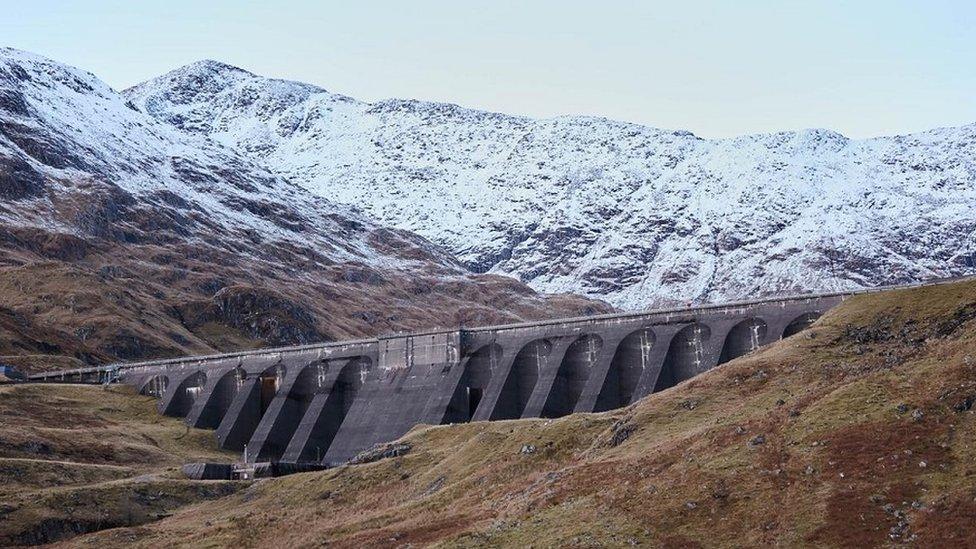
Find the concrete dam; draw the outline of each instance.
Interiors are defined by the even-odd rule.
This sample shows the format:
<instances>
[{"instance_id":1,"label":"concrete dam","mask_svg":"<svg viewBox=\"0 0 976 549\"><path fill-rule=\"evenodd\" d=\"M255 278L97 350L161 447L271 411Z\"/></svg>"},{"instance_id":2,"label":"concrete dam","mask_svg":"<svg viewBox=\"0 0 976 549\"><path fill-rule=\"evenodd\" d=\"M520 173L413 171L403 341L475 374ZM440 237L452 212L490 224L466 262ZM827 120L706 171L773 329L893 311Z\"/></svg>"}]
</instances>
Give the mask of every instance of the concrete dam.
<instances>
[{"instance_id":1,"label":"concrete dam","mask_svg":"<svg viewBox=\"0 0 976 549\"><path fill-rule=\"evenodd\" d=\"M415 425L538 417L555 418L575 412L597 412L622 407L774 341L795 334L853 293L834 293L689 308L597 316L382 337L372 339L123 364L33 376L37 381L123 382L136 387L141 393L159 398L159 410L165 415L183 417L190 426L215 430L221 447L242 452L247 445L247 461L264 461L342 463L375 444L396 440Z\"/></svg>"}]
</instances>

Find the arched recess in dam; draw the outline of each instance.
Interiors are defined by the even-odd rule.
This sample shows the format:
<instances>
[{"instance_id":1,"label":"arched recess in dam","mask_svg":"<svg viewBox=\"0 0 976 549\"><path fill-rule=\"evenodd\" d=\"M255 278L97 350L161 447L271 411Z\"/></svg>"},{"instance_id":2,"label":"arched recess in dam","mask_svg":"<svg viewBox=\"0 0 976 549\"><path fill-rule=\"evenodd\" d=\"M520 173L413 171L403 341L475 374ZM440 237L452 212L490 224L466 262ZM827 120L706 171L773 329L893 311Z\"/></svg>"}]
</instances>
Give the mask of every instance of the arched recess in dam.
<instances>
[{"instance_id":1,"label":"arched recess in dam","mask_svg":"<svg viewBox=\"0 0 976 549\"><path fill-rule=\"evenodd\" d=\"M258 461L276 459L282 455L315 395L322 390L322 386L328 375L329 364L327 360L321 360L308 365L302 368L273 418L273 423L259 448L256 458Z\"/></svg>"},{"instance_id":2,"label":"arched recess in dam","mask_svg":"<svg viewBox=\"0 0 976 549\"><path fill-rule=\"evenodd\" d=\"M552 342L547 339L537 339L524 346L515 357L496 404L490 416L490 420L516 419L521 417L536 386L541 368L546 362L553 348Z\"/></svg>"},{"instance_id":3,"label":"arched recess in dam","mask_svg":"<svg viewBox=\"0 0 976 549\"><path fill-rule=\"evenodd\" d=\"M198 371L186 377L177 388L164 414L176 417L185 417L191 410L194 402L205 386L207 377L204 372Z\"/></svg>"},{"instance_id":4,"label":"arched recess in dam","mask_svg":"<svg viewBox=\"0 0 976 549\"><path fill-rule=\"evenodd\" d=\"M286 368L280 363L263 371L260 375L258 379L260 414L262 416L267 410L275 396L280 388L286 373Z\"/></svg>"},{"instance_id":5,"label":"arched recess in dam","mask_svg":"<svg viewBox=\"0 0 976 549\"><path fill-rule=\"evenodd\" d=\"M304 406L304 410L288 437L291 443L285 442L290 459L300 461L321 460L330 446L372 368L372 360L368 357L356 357L323 361L316 365L314 386L306 388L303 392L312 389L311 398ZM291 441L300 423L307 431L300 441ZM333 370L339 368L338 374ZM309 413L314 416L306 418Z\"/></svg>"},{"instance_id":6,"label":"arched recess in dam","mask_svg":"<svg viewBox=\"0 0 976 549\"><path fill-rule=\"evenodd\" d=\"M821 313L815 312L811 312L800 315L789 323L784 330L781 338L786 338L806 329L814 323L821 315Z\"/></svg>"},{"instance_id":7,"label":"arched recess in dam","mask_svg":"<svg viewBox=\"0 0 976 549\"><path fill-rule=\"evenodd\" d=\"M442 423L461 423L470 421L473 417L479 406L490 382L493 370L497 370L497 365L503 354L503 348L494 342L483 346L471 355L465 366L465 371L459 384L452 398Z\"/></svg>"},{"instance_id":8,"label":"arched recess in dam","mask_svg":"<svg viewBox=\"0 0 976 549\"><path fill-rule=\"evenodd\" d=\"M244 378L231 404L232 409L222 419L217 429L222 448L238 451L242 450L251 437L271 403L283 380L286 372L285 367L279 362L266 368L255 376L249 373Z\"/></svg>"},{"instance_id":9,"label":"arched recess in dam","mask_svg":"<svg viewBox=\"0 0 976 549\"><path fill-rule=\"evenodd\" d=\"M656 382L653 392L664 390L699 373L701 369L707 367L704 363L706 356L705 344L712 334L707 324L696 323L685 327L672 337L667 354Z\"/></svg>"},{"instance_id":10,"label":"arched recess in dam","mask_svg":"<svg viewBox=\"0 0 976 549\"><path fill-rule=\"evenodd\" d=\"M161 398L167 389L169 383L169 379L167 376L160 374L152 377L143 385L140 391L140 394L157 398Z\"/></svg>"},{"instance_id":11,"label":"arched recess in dam","mask_svg":"<svg viewBox=\"0 0 976 549\"><path fill-rule=\"evenodd\" d=\"M655 344L656 338L654 331L650 328L644 328L631 333L622 340L616 350L597 400L594 411L598 412L605 411L625 406L631 403L637 386L644 371L649 365L650 353Z\"/></svg>"},{"instance_id":12,"label":"arched recess in dam","mask_svg":"<svg viewBox=\"0 0 976 549\"><path fill-rule=\"evenodd\" d=\"M194 427L214 429L218 426L232 403L246 376L246 372L238 366L223 374L214 386L210 394L201 396L207 400L197 417L187 417Z\"/></svg>"},{"instance_id":13,"label":"arched recess in dam","mask_svg":"<svg viewBox=\"0 0 976 549\"><path fill-rule=\"evenodd\" d=\"M553 418L567 415L573 411L586 384L598 354L603 344L602 338L594 334L583 334L571 344L567 350L559 366L555 379L547 397L541 413L541 417Z\"/></svg>"},{"instance_id":14,"label":"arched recess in dam","mask_svg":"<svg viewBox=\"0 0 976 549\"><path fill-rule=\"evenodd\" d=\"M736 324L727 334L719 360L719 364L724 363L744 355L756 349L764 342L768 332L768 326L762 319L753 317Z\"/></svg>"}]
</instances>

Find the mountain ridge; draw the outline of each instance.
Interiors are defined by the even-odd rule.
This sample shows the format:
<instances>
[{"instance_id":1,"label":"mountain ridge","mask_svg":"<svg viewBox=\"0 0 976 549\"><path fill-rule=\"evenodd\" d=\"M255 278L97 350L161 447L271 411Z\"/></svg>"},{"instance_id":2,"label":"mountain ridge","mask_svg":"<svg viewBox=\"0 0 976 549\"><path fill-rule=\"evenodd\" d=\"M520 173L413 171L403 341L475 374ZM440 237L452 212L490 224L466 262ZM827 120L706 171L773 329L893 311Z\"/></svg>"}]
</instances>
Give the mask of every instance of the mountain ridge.
<instances>
[{"instance_id":1,"label":"mountain ridge","mask_svg":"<svg viewBox=\"0 0 976 549\"><path fill-rule=\"evenodd\" d=\"M563 119L576 119L600 121L656 130L677 135L685 135L704 141L732 141L742 139L779 136L792 134L821 133L830 134L847 140L862 141L891 138L900 138L933 132L976 126L976 120L966 123L945 125L921 130L861 137L850 137L839 131L824 127L808 127L747 133L722 137L703 137L690 130L661 127L598 114L585 114L565 113L541 117L506 113L502 111L466 105L446 100L393 97L388 97L371 101L357 99L352 96L328 90L320 85L291 78L265 77L249 69L215 59L206 58L191 62L144 81L116 90L123 95L138 94L139 90L151 83L199 65L225 68L230 72L239 72L264 80L310 87L333 96L343 97L360 104L374 106L399 103L434 106L531 121L551 121Z\"/></svg>"},{"instance_id":2,"label":"mountain ridge","mask_svg":"<svg viewBox=\"0 0 976 549\"><path fill-rule=\"evenodd\" d=\"M323 91L299 99L281 91L281 81L248 75L200 94L180 84L186 73L179 69L124 91L136 107L182 129L203 134L240 151L278 175L289 178L314 193L357 208L384 223L415 232L450 250L471 270L514 276L541 292L577 292L628 309L806 291L841 290L972 272L974 222L964 212L976 206L976 124L891 137L851 139L831 130L815 129L716 139L597 117L567 116L539 120L465 108L453 104L395 99L367 103Z\"/></svg>"},{"instance_id":3,"label":"mountain ridge","mask_svg":"<svg viewBox=\"0 0 976 549\"><path fill-rule=\"evenodd\" d=\"M413 233L379 224L352 207L317 196L209 137L184 131L145 115L94 75L44 57L5 48L0 55L0 261L0 356L30 371L63 365L64 356L88 363L174 356L265 346L319 342L403 330L530 319L604 311L607 305L570 296L541 296L511 278L471 274L446 250Z\"/></svg>"}]
</instances>

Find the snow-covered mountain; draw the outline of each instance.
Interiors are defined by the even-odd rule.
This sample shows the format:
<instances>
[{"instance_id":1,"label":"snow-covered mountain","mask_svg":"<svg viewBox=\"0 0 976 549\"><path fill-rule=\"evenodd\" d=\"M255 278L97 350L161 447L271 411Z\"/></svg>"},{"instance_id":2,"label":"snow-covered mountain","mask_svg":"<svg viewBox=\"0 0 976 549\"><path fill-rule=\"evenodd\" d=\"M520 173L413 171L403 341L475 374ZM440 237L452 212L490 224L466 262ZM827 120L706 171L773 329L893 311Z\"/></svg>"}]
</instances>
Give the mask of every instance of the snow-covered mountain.
<instances>
[{"instance_id":1,"label":"snow-covered mountain","mask_svg":"<svg viewBox=\"0 0 976 549\"><path fill-rule=\"evenodd\" d=\"M380 251L371 242L374 232L383 229L348 207L329 201L275 175L237 151L198 134L182 131L139 112L132 104L93 75L33 54L7 48L0 50L0 176L0 190L6 206L0 212L0 221L20 227L33 226L84 236L114 235L119 239L191 240L206 244L210 239L259 259L280 254L282 249L299 251L315 262L358 261L376 266L414 268L419 262ZM422 238L403 232L395 234L403 248L420 248L423 259L457 275L464 270Z\"/></svg>"},{"instance_id":2,"label":"snow-covered mountain","mask_svg":"<svg viewBox=\"0 0 976 549\"><path fill-rule=\"evenodd\" d=\"M181 130L203 135L236 149L273 172L335 202L357 206L384 223L415 232L449 248L473 271L514 275L542 292L570 291L601 298L628 309L670 302L718 301L788 292L842 289L973 272L976 223L976 124L915 134L856 141L827 130L810 130L715 140L599 118L569 117L541 120L477 111L446 104L399 100L365 103L303 83L268 79L216 62L203 60L124 91L135 107Z\"/></svg>"},{"instance_id":3,"label":"snow-covered mountain","mask_svg":"<svg viewBox=\"0 0 976 549\"><path fill-rule=\"evenodd\" d=\"M350 206L332 201L272 172L247 155L199 133L185 131L140 112L130 101L87 72L27 52L0 48L0 355L67 355L89 362L201 353L265 345L282 345L412 330L505 322L608 311L608 305L572 296L541 296L513 279L471 273L447 251L414 233L381 225Z\"/></svg>"}]
</instances>

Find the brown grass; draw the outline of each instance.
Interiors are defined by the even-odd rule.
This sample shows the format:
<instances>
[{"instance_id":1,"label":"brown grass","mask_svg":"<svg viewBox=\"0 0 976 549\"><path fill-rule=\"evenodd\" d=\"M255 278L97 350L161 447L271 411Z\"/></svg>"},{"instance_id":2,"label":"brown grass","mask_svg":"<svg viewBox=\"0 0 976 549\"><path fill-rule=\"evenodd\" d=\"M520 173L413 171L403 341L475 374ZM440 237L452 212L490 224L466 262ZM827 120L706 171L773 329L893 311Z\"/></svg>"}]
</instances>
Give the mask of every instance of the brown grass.
<instances>
[{"instance_id":1,"label":"brown grass","mask_svg":"<svg viewBox=\"0 0 976 549\"><path fill-rule=\"evenodd\" d=\"M555 420L526 420L416 428L405 437L413 449L400 458L259 482L233 495L181 509L165 519L141 527L113 529L71 540L78 546L286 546L377 547L420 545L482 547L624 546L636 543L659 547L806 546L973 546L976 492L976 413L967 405L976 390L976 281L857 297L832 311L811 329L621 410L600 414L578 414ZM622 442L615 433L630 432Z\"/></svg>"},{"instance_id":2,"label":"brown grass","mask_svg":"<svg viewBox=\"0 0 976 549\"><path fill-rule=\"evenodd\" d=\"M195 483L179 479L177 468L187 461L206 460L227 462L235 456L217 449L212 432L189 429L177 419L161 417L155 410L155 399L136 395L130 388L62 385L14 385L0 387L0 492L0 545L50 542L80 533L111 527L139 524L156 519L181 505L224 496L243 486L230 483Z\"/></svg>"},{"instance_id":3,"label":"brown grass","mask_svg":"<svg viewBox=\"0 0 976 549\"><path fill-rule=\"evenodd\" d=\"M611 311L604 303L569 295L543 296L514 279L490 275L445 276L419 267L411 271L377 270L356 263L310 266L305 271L286 268L215 250L172 250L155 246L94 246L82 260L39 260L33 255L4 249L0 237L0 356L26 373L74 368L87 364L189 355L374 336L402 331L470 326Z\"/></svg>"}]
</instances>

